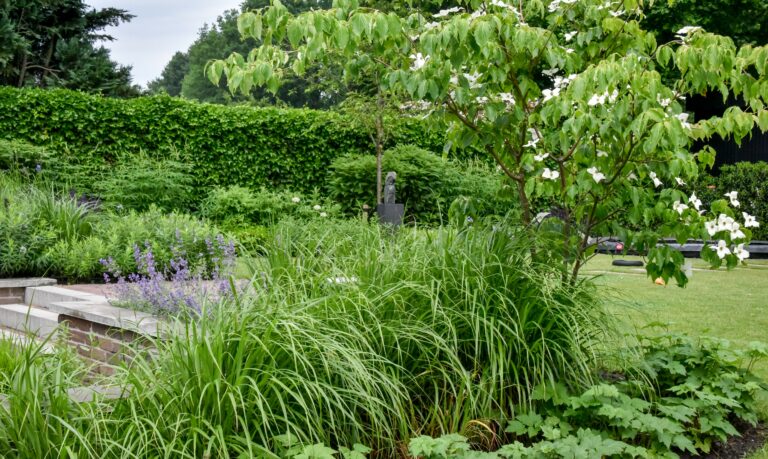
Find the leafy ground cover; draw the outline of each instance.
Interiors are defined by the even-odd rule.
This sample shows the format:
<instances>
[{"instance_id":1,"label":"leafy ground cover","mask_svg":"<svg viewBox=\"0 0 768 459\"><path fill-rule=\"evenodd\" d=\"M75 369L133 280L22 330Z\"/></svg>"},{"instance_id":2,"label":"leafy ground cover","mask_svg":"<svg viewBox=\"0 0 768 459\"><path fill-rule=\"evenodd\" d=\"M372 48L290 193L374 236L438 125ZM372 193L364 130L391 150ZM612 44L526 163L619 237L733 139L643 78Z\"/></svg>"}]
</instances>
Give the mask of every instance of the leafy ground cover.
<instances>
[{"instance_id":1,"label":"leafy ground cover","mask_svg":"<svg viewBox=\"0 0 768 459\"><path fill-rule=\"evenodd\" d=\"M623 318L628 329L643 327L654 322L665 324L670 331L683 332L693 336L705 335L728 339L737 347L747 346L751 341L765 341L768 336L768 260L749 260L748 264L729 271L724 269L712 270L700 259L691 260L694 270L688 287L683 289L672 286L655 285L646 275L644 269L612 266L613 258L641 260L641 257L613 257L606 255L599 255L589 262L585 275L596 276L595 282L604 288L610 311ZM754 367L755 373L764 379L768 378L768 365L764 361ZM768 458L768 446L752 457L762 459ZM763 416L768 415L768 403L764 400L762 404Z\"/></svg>"}]
</instances>

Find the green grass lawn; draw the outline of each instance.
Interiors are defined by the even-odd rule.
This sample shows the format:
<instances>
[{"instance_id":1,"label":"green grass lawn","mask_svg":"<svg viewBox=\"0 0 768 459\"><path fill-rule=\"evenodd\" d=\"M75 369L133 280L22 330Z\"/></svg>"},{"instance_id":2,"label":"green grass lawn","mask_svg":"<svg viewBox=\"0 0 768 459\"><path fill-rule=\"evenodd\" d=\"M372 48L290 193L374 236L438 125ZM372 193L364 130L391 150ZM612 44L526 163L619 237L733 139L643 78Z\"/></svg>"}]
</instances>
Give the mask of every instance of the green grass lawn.
<instances>
[{"instance_id":1,"label":"green grass lawn","mask_svg":"<svg viewBox=\"0 0 768 459\"><path fill-rule=\"evenodd\" d=\"M596 277L595 282L604 289L610 310L625 320L628 329L639 328L651 322L666 322L670 331L687 333L692 336L706 335L728 339L736 346L743 345L751 341L768 341L768 260L751 260L748 265L729 271L723 269L711 270L699 259L692 260L694 271L687 288L679 288L673 284L666 286L656 285L645 273L644 268L612 267L613 256L598 255L584 268L583 275ZM763 362L754 369L762 378L768 380L768 363ZM768 446L767 446L751 459L768 459ZM616 257L623 259L642 259L639 257ZM764 413L768 419L768 401Z\"/></svg>"}]
</instances>

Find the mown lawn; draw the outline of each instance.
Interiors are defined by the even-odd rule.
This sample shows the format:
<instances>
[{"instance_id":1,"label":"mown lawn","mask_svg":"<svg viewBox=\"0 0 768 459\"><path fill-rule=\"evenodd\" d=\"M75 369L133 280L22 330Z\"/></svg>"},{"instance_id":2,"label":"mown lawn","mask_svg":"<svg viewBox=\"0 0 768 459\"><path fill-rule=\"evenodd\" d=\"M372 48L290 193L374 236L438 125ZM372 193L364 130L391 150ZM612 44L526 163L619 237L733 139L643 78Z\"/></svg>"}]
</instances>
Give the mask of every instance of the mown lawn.
<instances>
[{"instance_id":1,"label":"mown lawn","mask_svg":"<svg viewBox=\"0 0 768 459\"><path fill-rule=\"evenodd\" d=\"M604 289L610 310L625 319L628 330L641 327L653 322L667 323L670 331L683 332L693 336L705 335L729 339L735 346L744 345L751 341L768 341L768 260L750 260L747 266L739 267L731 271L708 269L706 264L697 259L692 260L694 271L687 288L680 288L674 285L664 286L656 285L645 273L644 268L612 267L613 256L598 255L586 267L583 274L596 277L595 282ZM755 368L756 373L768 381L768 362L763 362ZM751 459L768 459L768 445L760 452ZM768 400L763 414L768 418ZM616 257L623 259L642 259L639 257Z\"/></svg>"}]
</instances>

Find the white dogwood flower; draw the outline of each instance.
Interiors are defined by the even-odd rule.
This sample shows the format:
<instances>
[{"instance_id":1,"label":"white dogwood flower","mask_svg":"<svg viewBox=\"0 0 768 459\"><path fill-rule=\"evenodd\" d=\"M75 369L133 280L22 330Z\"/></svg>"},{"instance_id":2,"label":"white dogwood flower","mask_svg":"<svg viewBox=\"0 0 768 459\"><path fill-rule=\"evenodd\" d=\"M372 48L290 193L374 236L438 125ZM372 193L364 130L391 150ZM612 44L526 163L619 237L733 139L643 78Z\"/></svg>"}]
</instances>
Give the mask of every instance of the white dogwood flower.
<instances>
[{"instance_id":1,"label":"white dogwood flower","mask_svg":"<svg viewBox=\"0 0 768 459\"><path fill-rule=\"evenodd\" d=\"M548 70L543 70L542 73L543 74L547 76L551 77L558 73L559 71L559 69L555 67Z\"/></svg>"},{"instance_id":2,"label":"white dogwood flower","mask_svg":"<svg viewBox=\"0 0 768 459\"><path fill-rule=\"evenodd\" d=\"M688 130L691 126L691 125L688 121L689 117L689 113L681 113L675 116L680 121L683 128Z\"/></svg>"},{"instance_id":3,"label":"white dogwood flower","mask_svg":"<svg viewBox=\"0 0 768 459\"><path fill-rule=\"evenodd\" d=\"M663 185L663 183L662 181L658 179L657 174L654 172L650 172L649 177L650 175L650 177L654 183L654 186L657 188Z\"/></svg>"},{"instance_id":4,"label":"white dogwood flower","mask_svg":"<svg viewBox=\"0 0 768 459\"><path fill-rule=\"evenodd\" d=\"M716 251L719 258L721 259L725 257L727 255L731 254L731 252L728 248L725 240L719 240L717 246L712 245L711 248Z\"/></svg>"},{"instance_id":5,"label":"white dogwood flower","mask_svg":"<svg viewBox=\"0 0 768 459\"><path fill-rule=\"evenodd\" d=\"M754 216L752 216L745 212L742 212L745 221L744 226L749 228L750 227L759 227L760 223L758 222Z\"/></svg>"},{"instance_id":6,"label":"white dogwood flower","mask_svg":"<svg viewBox=\"0 0 768 459\"><path fill-rule=\"evenodd\" d=\"M544 97L543 102L547 102L547 101L560 95L561 88L555 88L553 89L545 89L541 92Z\"/></svg>"},{"instance_id":7,"label":"white dogwood flower","mask_svg":"<svg viewBox=\"0 0 768 459\"><path fill-rule=\"evenodd\" d=\"M694 206L697 211L701 209L700 208L702 204L701 200L696 196L694 191L691 196L690 195L689 202Z\"/></svg>"},{"instance_id":8,"label":"white dogwood flower","mask_svg":"<svg viewBox=\"0 0 768 459\"><path fill-rule=\"evenodd\" d=\"M515 100L513 95L509 93L501 93L500 92L499 97L502 101L503 102L508 105L515 105Z\"/></svg>"},{"instance_id":9,"label":"white dogwood flower","mask_svg":"<svg viewBox=\"0 0 768 459\"><path fill-rule=\"evenodd\" d=\"M565 33L564 37L566 42L568 42L572 41L575 36L576 36L578 32L577 31L573 31L571 32Z\"/></svg>"},{"instance_id":10,"label":"white dogwood flower","mask_svg":"<svg viewBox=\"0 0 768 459\"><path fill-rule=\"evenodd\" d=\"M558 171L554 170L550 170L549 168L545 168L542 174L543 179L555 180L559 178L560 174Z\"/></svg>"},{"instance_id":11,"label":"white dogwood flower","mask_svg":"<svg viewBox=\"0 0 768 459\"><path fill-rule=\"evenodd\" d=\"M747 250L744 249L744 243L741 243L736 246L733 250L733 254L737 256L738 257L740 261L742 261L748 258L749 258L750 254Z\"/></svg>"},{"instance_id":12,"label":"white dogwood flower","mask_svg":"<svg viewBox=\"0 0 768 459\"><path fill-rule=\"evenodd\" d=\"M683 212L689 208L687 205L682 203L682 202L678 200L674 202L672 207L674 211L678 212L681 216Z\"/></svg>"},{"instance_id":13,"label":"white dogwood flower","mask_svg":"<svg viewBox=\"0 0 768 459\"><path fill-rule=\"evenodd\" d=\"M717 221L713 220L705 222L705 227L707 231L710 236L714 236L718 231L718 228Z\"/></svg>"},{"instance_id":14,"label":"white dogwood flower","mask_svg":"<svg viewBox=\"0 0 768 459\"><path fill-rule=\"evenodd\" d=\"M595 181L597 183L605 179L606 176L595 167L590 168L586 170L592 177Z\"/></svg>"},{"instance_id":15,"label":"white dogwood flower","mask_svg":"<svg viewBox=\"0 0 768 459\"><path fill-rule=\"evenodd\" d=\"M680 177L676 177L675 179L676 183L680 186L682 186L686 185L685 181L683 181Z\"/></svg>"},{"instance_id":16,"label":"white dogwood flower","mask_svg":"<svg viewBox=\"0 0 768 459\"><path fill-rule=\"evenodd\" d=\"M411 54L410 57L413 61L410 69L413 71L417 71L424 67L426 63L429 59L429 56L423 56L420 52L415 54Z\"/></svg>"},{"instance_id":17,"label":"white dogwood flower","mask_svg":"<svg viewBox=\"0 0 768 459\"><path fill-rule=\"evenodd\" d=\"M724 196L728 197L732 206L736 207L740 207L740 203L737 198L738 196L738 192L736 191L732 191L728 193L723 194L725 195Z\"/></svg>"},{"instance_id":18,"label":"white dogwood flower","mask_svg":"<svg viewBox=\"0 0 768 459\"><path fill-rule=\"evenodd\" d=\"M746 236L740 228L740 224L736 222L733 222L731 227L730 230L730 236L732 240L741 239L747 238L746 237Z\"/></svg>"},{"instance_id":19,"label":"white dogwood flower","mask_svg":"<svg viewBox=\"0 0 768 459\"><path fill-rule=\"evenodd\" d=\"M549 157L549 153L543 153L545 154L540 154L534 155L534 160L538 162L540 162Z\"/></svg>"}]
</instances>

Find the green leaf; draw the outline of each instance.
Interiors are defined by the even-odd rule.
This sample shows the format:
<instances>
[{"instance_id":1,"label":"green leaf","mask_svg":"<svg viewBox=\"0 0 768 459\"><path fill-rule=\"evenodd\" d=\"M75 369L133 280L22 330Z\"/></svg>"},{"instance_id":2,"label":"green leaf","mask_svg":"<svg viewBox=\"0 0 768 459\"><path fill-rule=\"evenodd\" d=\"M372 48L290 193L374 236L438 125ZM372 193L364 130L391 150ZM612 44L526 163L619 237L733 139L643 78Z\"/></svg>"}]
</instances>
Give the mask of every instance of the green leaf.
<instances>
[{"instance_id":1,"label":"green leaf","mask_svg":"<svg viewBox=\"0 0 768 459\"><path fill-rule=\"evenodd\" d=\"M768 132L768 110L762 110L758 113L757 118L757 123L761 131L765 133Z\"/></svg>"},{"instance_id":2,"label":"green leaf","mask_svg":"<svg viewBox=\"0 0 768 459\"><path fill-rule=\"evenodd\" d=\"M348 28L343 26L337 28L335 35L336 41L337 46L341 49L346 49L347 45L349 42L349 32Z\"/></svg>"},{"instance_id":3,"label":"green leaf","mask_svg":"<svg viewBox=\"0 0 768 459\"><path fill-rule=\"evenodd\" d=\"M482 22L476 26L473 36L478 47L482 49L487 45L490 39L492 33L491 26L490 22Z\"/></svg>"},{"instance_id":4,"label":"green leaf","mask_svg":"<svg viewBox=\"0 0 768 459\"><path fill-rule=\"evenodd\" d=\"M298 47L303 36L303 32L302 25L296 21L291 21L288 25L287 30L288 38L291 45L294 49L298 48Z\"/></svg>"},{"instance_id":5,"label":"green leaf","mask_svg":"<svg viewBox=\"0 0 768 459\"><path fill-rule=\"evenodd\" d=\"M364 33L368 30L368 22L366 17L363 14L357 13L351 18L351 23L353 34L357 37L362 37Z\"/></svg>"}]
</instances>

